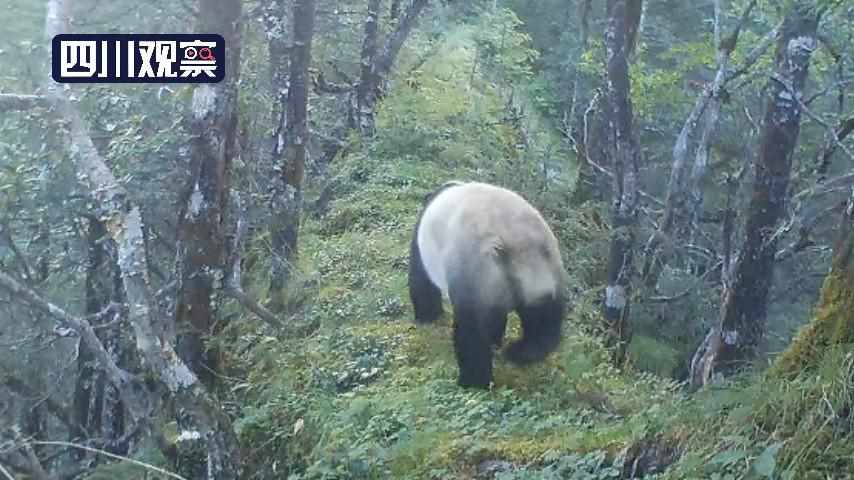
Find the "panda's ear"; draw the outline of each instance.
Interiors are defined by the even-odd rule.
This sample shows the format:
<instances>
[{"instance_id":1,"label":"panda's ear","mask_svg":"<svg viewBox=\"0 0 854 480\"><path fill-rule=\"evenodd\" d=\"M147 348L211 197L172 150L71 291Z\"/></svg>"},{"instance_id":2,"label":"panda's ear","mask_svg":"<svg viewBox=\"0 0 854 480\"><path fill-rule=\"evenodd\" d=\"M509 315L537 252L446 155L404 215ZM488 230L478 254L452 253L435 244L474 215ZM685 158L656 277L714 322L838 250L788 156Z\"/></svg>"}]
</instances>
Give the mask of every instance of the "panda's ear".
<instances>
[{"instance_id":1,"label":"panda's ear","mask_svg":"<svg viewBox=\"0 0 854 480\"><path fill-rule=\"evenodd\" d=\"M424 195L422 199L422 206L426 206L438 192L436 191L431 191Z\"/></svg>"}]
</instances>

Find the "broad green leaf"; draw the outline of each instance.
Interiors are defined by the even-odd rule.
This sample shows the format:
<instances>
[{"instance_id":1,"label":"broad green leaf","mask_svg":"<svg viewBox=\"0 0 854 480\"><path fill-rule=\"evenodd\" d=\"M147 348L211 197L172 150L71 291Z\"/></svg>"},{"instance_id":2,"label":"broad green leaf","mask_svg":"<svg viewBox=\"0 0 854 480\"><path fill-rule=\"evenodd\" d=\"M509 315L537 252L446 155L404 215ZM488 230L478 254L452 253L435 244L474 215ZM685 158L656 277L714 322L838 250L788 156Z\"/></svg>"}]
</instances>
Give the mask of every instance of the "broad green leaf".
<instances>
[{"instance_id":1,"label":"broad green leaf","mask_svg":"<svg viewBox=\"0 0 854 480\"><path fill-rule=\"evenodd\" d=\"M752 467L755 473L766 478L770 478L774 473L776 466L776 462L775 458L778 450L782 447L781 441L768 446L756 460L753 464Z\"/></svg>"}]
</instances>

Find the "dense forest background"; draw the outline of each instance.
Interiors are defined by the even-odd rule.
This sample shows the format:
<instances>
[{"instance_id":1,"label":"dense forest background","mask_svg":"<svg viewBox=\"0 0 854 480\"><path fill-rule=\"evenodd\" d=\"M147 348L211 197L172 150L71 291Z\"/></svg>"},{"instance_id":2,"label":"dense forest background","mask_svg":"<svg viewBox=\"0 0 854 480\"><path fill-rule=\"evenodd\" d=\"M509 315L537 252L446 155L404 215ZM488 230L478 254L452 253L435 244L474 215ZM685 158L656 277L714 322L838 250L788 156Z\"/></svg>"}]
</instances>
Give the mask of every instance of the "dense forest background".
<instances>
[{"instance_id":1,"label":"dense forest background","mask_svg":"<svg viewBox=\"0 0 854 480\"><path fill-rule=\"evenodd\" d=\"M202 0L131 2L124 0L1 0L0 42L0 479L231 478L262 479L438 478L555 479L658 478L842 479L854 477L854 116L850 95L854 82L854 6L843 0ZM497 358L493 389L482 391L457 387L450 314L437 325L415 328L406 287L409 242L424 196L450 179L485 181L518 191L540 210L559 238L569 276L571 305L562 346L543 363L518 369ZM58 85L49 77L50 38L63 33L221 33L227 42L226 79L218 84Z\"/></svg>"}]
</instances>

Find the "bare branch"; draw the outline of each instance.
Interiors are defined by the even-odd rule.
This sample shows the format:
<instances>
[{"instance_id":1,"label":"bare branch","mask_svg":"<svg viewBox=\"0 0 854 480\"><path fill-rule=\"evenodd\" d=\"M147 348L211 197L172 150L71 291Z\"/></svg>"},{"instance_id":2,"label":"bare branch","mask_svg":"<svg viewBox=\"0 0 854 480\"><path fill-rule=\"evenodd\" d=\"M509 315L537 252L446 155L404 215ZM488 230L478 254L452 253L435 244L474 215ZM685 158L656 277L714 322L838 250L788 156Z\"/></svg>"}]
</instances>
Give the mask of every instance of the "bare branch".
<instances>
[{"instance_id":1,"label":"bare branch","mask_svg":"<svg viewBox=\"0 0 854 480\"><path fill-rule=\"evenodd\" d=\"M73 417L66 407L52 398L49 393L44 400L48 411L55 417L67 428L72 431L76 429L80 431L86 431L84 427L73 422ZM22 397L29 399L39 398L45 395L37 391L31 386L21 379L10 374L0 377L0 383Z\"/></svg>"},{"instance_id":2,"label":"bare branch","mask_svg":"<svg viewBox=\"0 0 854 480\"><path fill-rule=\"evenodd\" d=\"M118 385L127 385L133 381L133 376L119 367L108 353L106 348L96 334L90 323L84 319L72 316L61 308L45 300L31 289L19 283L14 279L0 270L0 286L14 296L55 319L64 325L75 330L92 350L100 365L110 377L112 381ZM139 402L128 402L132 405Z\"/></svg>"},{"instance_id":3,"label":"bare branch","mask_svg":"<svg viewBox=\"0 0 854 480\"><path fill-rule=\"evenodd\" d=\"M820 117L812 112L795 90L786 80L776 75L772 75L770 78L788 90L798 102L802 111L811 119L821 126L825 128L834 144L843 151L854 161L854 154L841 140L840 135L844 134L843 138L849 134L854 128L854 118L846 120L845 124L840 127L839 131L836 130Z\"/></svg>"},{"instance_id":4,"label":"bare branch","mask_svg":"<svg viewBox=\"0 0 854 480\"><path fill-rule=\"evenodd\" d=\"M782 24L782 22L775 27L775 28L768 32L756 46L746 56L740 68L732 72L727 75L727 83L739 77L748 72L759 59L773 44L779 34Z\"/></svg>"},{"instance_id":5,"label":"bare branch","mask_svg":"<svg viewBox=\"0 0 854 480\"><path fill-rule=\"evenodd\" d=\"M637 192L639 197L646 200L651 203L659 207L663 207L665 203L653 195L646 192L644 190L638 189ZM588 161L594 169L612 179L614 178L614 173L602 166L588 158Z\"/></svg>"},{"instance_id":6,"label":"bare branch","mask_svg":"<svg viewBox=\"0 0 854 480\"><path fill-rule=\"evenodd\" d=\"M667 257L659 254L659 246L662 241L673 236L689 238L695 226L703 201L702 182L707 170L711 138L719 119L724 86L734 77L728 76L730 56L736 47L741 30L758 0L753 0L746 8L731 35L725 39L721 39L721 19L722 13L721 0L715 0L714 34L717 50L716 60L717 66L716 73L713 81L707 84L696 100L693 108L684 122L672 152L673 160L667 188L664 213L658 229L650 236L645 245L642 272L647 287L654 287L658 280L659 273L667 261ZM690 138L694 135L700 120L706 114L699 143L696 148L693 166L689 174L687 167ZM745 63L745 68L749 68L754 63Z\"/></svg>"},{"instance_id":7,"label":"bare branch","mask_svg":"<svg viewBox=\"0 0 854 480\"><path fill-rule=\"evenodd\" d=\"M271 311L253 299L240 288L227 287L223 290L225 294L238 302L242 306L253 313L270 326L278 330L282 328L282 323Z\"/></svg>"},{"instance_id":8,"label":"bare branch","mask_svg":"<svg viewBox=\"0 0 854 480\"><path fill-rule=\"evenodd\" d=\"M854 83L854 78L850 78L848 79L838 80L831 83L821 90L817 92L812 95L806 100L803 102L807 105L811 105L815 100L824 96L828 94L832 89L837 88L841 88L853 83Z\"/></svg>"},{"instance_id":9,"label":"bare branch","mask_svg":"<svg viewBox=\"0 0 854 480\"><path fill-rule=\"evenodd\" d=\"M48 103L45 97L40 95L14 94L0 94L0 112L24 111L36 108L44 108L48 106Z\"/></svg>"},{"instance_id":10,"label":"bare branch","mask_svg":"<svg viewBox=\"0 0 854 480\"><path fill-rule=\"evenodd\" d=\"M643 303L667 303L681 299L686 297L693 293L696 293L698 290L697 286L711 273L722 267L724 265L724 261L718 261L713 267L706 270L697 280L698 280L694 286L687 288L681 292L674 295L664 296L649 296Z\"/></svg>"},{"instance_id":11,"label":"bare branch","mask_svg":"<svg viewBox=\"0 0 854 480\"><path fill-rule=\"evenodd\" d=\"M0 471L7 480L15 480L14 478L8 470L1 464L0 465Z\"/></svg>"},{"instance_id":12,"label":"bare branch","mask_svg":"<svg viewBox=\"0 0 854 480\"><path fill-rule=\"evenodd\" d=\"M401 18L394 31L390 34L376 63L377 73L382 78L386 77L394 63L399 52L410 32L414 28L420 14L429 3L429 0L414 0Z\"/></svg>"},{"instance_id":13,"label":"bare branch","mask_svg":"<svg viewBox=\"0 0 854 480\"><path fill-rule=\"evenodd\" d=\"M16 426L11 429L15 442L18 446L18 449L22 451L22 456L28 464L28 468L29 472L35 480L52 480L50 475L47 473L29 441L23 437L19 428Z\"/></svg>"},{"instance_id":14,"label":"bare branch","mask_svg":"<svg viewBox=\"0 0 854 480\"><path fill-rule=\"evenodd\" d=\"M248 228L248 224L245 219L245 212L238 192L233 192L231 199L231 205L229 213L231 221L231 241L228 246L228 255L227 270L224 283L224 293L237 301L242 306L256 315L270 326L278 330L282 328L281 322L273 313L246 294L241 286L241 253L243 249L243 242Z\"/></svg>"}]
</instances>

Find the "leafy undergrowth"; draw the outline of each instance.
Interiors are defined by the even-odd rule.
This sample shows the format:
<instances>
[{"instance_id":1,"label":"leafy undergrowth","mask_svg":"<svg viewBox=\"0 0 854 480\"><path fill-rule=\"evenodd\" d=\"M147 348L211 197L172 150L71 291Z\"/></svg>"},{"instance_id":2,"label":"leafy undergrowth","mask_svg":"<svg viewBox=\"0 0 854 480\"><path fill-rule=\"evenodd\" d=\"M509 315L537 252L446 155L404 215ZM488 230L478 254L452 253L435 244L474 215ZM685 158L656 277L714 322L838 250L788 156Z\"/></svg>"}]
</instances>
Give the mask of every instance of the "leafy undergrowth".
<instances>
[{"instance_id":1,"label":"leafy undergrowth","mask_svg":"<svg viewBox=\"0 0 854 480\"><path fill-rule=\"evenodd\" d=\"M259 334L256 325L241 323L237 342L227 350L242 353L232 362L236 370L249 373L231 386L242 407L235 423L251 478L336 479L498 478L505 479L707 478L711 479L844 478L852 471L852 359L850 351L829 354L820 368L792 380L747 378L689 395L678 382L630 369L621 372L608 365L609 353L596 334L608 232L602 205L571 206L565 178L555 180L550 190L542 192L536 167L521 161L515 148L519 133L503 121L500 87L473 74L476 51L497 51L481 33L493 19L485 19L486 25L463 26L440 41L416 37L417 49L435 51L433 57L409 72L386 99L379 114L377 139L354 147L346 159L335 162L330 173L338 185L334 202L322 218L308 217L301 229L299 274L292 280L293 314L289 321L316 327L308 334L276 337ZM406 286L409 240L423 196L443 182L453 178L490 181L522 190L545 214L560 239L571 279L572 303L561 348L542 364L520 369L495 356L495 388L490 391L465 390L456 385L457 368L452 346L450 314L433 326L413 326ZM639 335L631 354L638 367L666 373L681 355L653 334ZM499 52L490 61L524 79L524 62ZM250 277L250 290L263 299L267 279ZM505 48L522 48L525 37L510 36ZM517 318L511 316L507 340L519 335ZM262 253L254 272L267 272ZM481 42L479 49L470 48L472 36Z\"/></svg>"},{"instance_id":2,"label":"leafy undergrowth","mask_svg":"<svg viewBox=\"0 0 854 480\"><path fill-rule=\"evenodd\" d=\"M853 471L852 362L850 350L829 353L819 368L792 380L749 377L689 395L679 383L631 370L619 372L608 364L608 353L594 330L598 292L588 281L599 277L594 246L604 243L606 230L596 228L595 207L575 209L553 203L556 233L561 237L574 285L572 306L562 347L542 364L517 369L496 355L493 391L466 390L456 386L457 369L452 347L450 314L433 326L414 326L406 289L408 242L422 197L436 185L450 178L477 178L471 170L449 168L436 163L405 161L393 166L357 156L359 161L340 166L338 175L359 177L362 187L338 198L325 218L308 220L304 226L300 280L309 286L297 317L319 327L303 338L282 338L245 334L249 355L242 359L251 374L235 387L245 402L236 426L254 478L326 479L387 478L605 479L609 478L808 479L841 478ZM512 314L507 340L519 335L517 319ZM656 343L639 342L634 349L655 348Z\"/></svg>"},{"instance_id":3,"label":"leafy undergrowth","mask_svg":"<svg viewBox=\"0 0 854 480\"><path fill-rule=\"evenodd\" d=\"M442 181L452 178L478 178L468 169L453 170L434 163L403 162L394 168L363 158L340 168L339 176L358 175L362 186L337 200L325 217L304 224L300 280L313 285L301 308L303 320L316 322L320 327L306 338L245 337L250 346L250 376L238 387L248 402L236 426L258 478L289 474L296 478L474 478L482 474L505 478L617 478L621 472L621 458L626 448L662 426L681 399L677 384L648 375L622 375L608 364L608 352L587 326L593 323L595 295L585 290L583 277L596 277L592 262L576 261L575 303L562 347L544 363L526 368L513 367L497 354L495 362L495 388L489 392L461 389L456 385L457 367L453 352L450 314L432 326L414 326L406 288L408 249L412 226L424 195ZM567 246L567 261L601 241L606 231L590 228L587 212L567 210L555 223L557 232ZM507 340L519 335L518 320L512 314Z\"/></svg>"},{"instance_id":4,"label":"leafy undergrowth","mask_svg":"<svg viewBox=\"0 0 854 480\"><path fill-rule=\"evenodd\" d=\"M307 286L295 320L316 324L317 329L305 337L277 338L248 332L241 337L249 354L240 359L250 373L244 382L233 385L244 405L236 425L253 478L334 479L343 478L399 478L596 479L613 478L804 479L845 478L853 470L852 349L829 352L819 367L792 380L747 376L721 386L688 395L680 383L630 369L620 373L608 364L608 352L595 332L598 290L591 287L601 276L600 254L608 230L597 226L598 206L572 208L559 202L544 206L562 242L573 283L573 302L562 347L542 364L517 369L496 355L493 391L464 390L456 386L457 369L452 347L450 314L434 325L417 327L412 323L406 285L408 242L422 197L436 185L450 178L478 178L473 170L408 160L393 164L354 155L355 160L338 166L336 175L358 179L362 186L340 196L325 217L304 223L299 281ZM518 320L511 315L508 340L518 335ZM639 342L634 349L656 349L657 342Z\"/></svg>"},{"instance_id":5,"label":"leafy undergrowth","mask_svg":"<svg viewBox=\"0 0 854 480\"><path fill-rule=\"evenodd\" d=\"M823 357L818 367L802 373L795 378L786 380L770 375L738 379L726 388L711 389L695 394L691 402L686 404L674 420L692 429L695 433L685 439L683 458L671 467L666 478L760 479L764 478L809 480L854 478L854 416L850 415L854 399L854 346L848 345L843 348L829 350Z\"/></svg>"}]
</instances>

